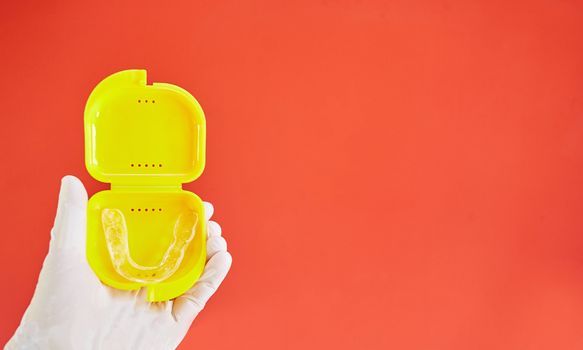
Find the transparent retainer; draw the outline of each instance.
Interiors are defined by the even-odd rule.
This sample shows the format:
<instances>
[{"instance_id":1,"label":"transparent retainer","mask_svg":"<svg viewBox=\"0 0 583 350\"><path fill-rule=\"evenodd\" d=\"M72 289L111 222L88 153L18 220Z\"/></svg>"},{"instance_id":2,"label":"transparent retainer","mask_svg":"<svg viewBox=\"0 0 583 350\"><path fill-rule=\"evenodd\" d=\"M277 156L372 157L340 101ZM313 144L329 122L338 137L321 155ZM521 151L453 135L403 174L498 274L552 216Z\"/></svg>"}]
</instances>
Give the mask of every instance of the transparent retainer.
<instances>
[{"instance_id":1,"label":"transparent retainer","mask_svg":"<svg viewBox=\"0 0 583 350\"><path fill-rule=\"evenodd\" d=\"M128 232L126 222L123 213L117 209L109 209L107 208L102 210L102 223L107 245L114 268L120 275L129 280L140 283L155 283L163 281L174 274L182 262L186 250L194 237L198 216L195 212L189 211L180 214L175 224L174 229L173 241L169 246L159 264L154 266L144 266L137 263L131 258L128 241Z\"/></svg>"}]
</instances>

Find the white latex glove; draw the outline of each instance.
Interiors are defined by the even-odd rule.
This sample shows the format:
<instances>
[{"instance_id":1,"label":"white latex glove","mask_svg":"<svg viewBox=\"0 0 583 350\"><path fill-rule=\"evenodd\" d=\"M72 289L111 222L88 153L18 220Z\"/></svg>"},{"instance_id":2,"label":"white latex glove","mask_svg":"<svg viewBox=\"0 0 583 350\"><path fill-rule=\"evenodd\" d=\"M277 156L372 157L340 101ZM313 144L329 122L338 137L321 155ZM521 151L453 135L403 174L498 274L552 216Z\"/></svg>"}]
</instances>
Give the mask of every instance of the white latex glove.
<instances>
[{"instance_id":1,"label":"white latex glove","mask_svg":"<svg viewBox=\"0 0 583 350\"><path fill-rule=\"evenodd\" d=\"M100 282L87 263L85 253L87 193L80 180L72 176L66 176L62 180L56 219L52 230L49 251L44 261L34 296L22 319L19 327L10 341L6 344L5 349L57 349L61 350L74 349L175 349L185 336L192 322L224 279L231 265L232 259L227 250L227 243L221 236L221 228L216 222L208 221L207 263L200 279L188 292L172 301L155 303L147 303L144 291L122 291L105 286ZM205 202L206 219L210 219L214 209L211 204Z\"/></svg>"}]
</instances>

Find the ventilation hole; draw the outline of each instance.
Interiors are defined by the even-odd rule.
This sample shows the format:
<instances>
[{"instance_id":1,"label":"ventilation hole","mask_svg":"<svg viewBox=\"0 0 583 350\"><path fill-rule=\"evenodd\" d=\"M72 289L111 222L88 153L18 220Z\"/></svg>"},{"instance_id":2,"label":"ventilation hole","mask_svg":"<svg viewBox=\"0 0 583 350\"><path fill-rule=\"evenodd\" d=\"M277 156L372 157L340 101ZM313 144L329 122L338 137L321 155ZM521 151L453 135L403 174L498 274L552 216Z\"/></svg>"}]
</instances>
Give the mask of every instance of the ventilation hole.
<instances>
[{"instance_id":1,"label":"ventilation hole","mask_svg":"<svg viewBox=\"0 0 583 350\"><path fill-rule=\"evenodd\" d=\"M131 167L134 167L134 164L132 162Z\"/></svg>"},{"instance_id":2,"label":"ventilation hole","mask_svg":"<svg viewBox=\"0 0 583 350\"><path fill-rule=\"evenodd\" d=\"M153 272L152 277L155 277L156 275L156 273L154 273Z\"/></svg>"},{"instance_id":3,"label":"ventilation hole","mask_svg":"<svg viewBox=\"0 0 583 350\"><path fill-rule=\"evenodd\" d=\"M162 211L162 209L160 208L157 210Z\"/></svg>"},{"instance_id":4,"label":"ventilation hole","mask_svg":"<svg viewBox=\"0 0 583 350\"><path fill-rule=\"evenodd\" d=\"M162 164L159 164L159 167L162 167Z\"/></svg>"},{"instance_id":5,"label":"ventilation hole","mask_svg":"<svg viewBox=\"0 0 583 350\"><path fill-rule=\"evenodd\" d=\"M143 209L147 212L148 210L148 208Z\"/></svg>"},{"instance_id":6,"label":"ventilation hole","mask_svg":"<svg viewBox=\"0 0 583 350\"><path fill-rule=\"evenodd\" d=\"M138 164L138 167L141 167L141 164Z\"/></svg>"},{"instance_id":7,"label":"ventilation hole","mask_svg":"<svg viewBox=\"0 0 583 350\"><path fill-rule=\"evenodd\" d=\"M155 100L150 101L153 103L155 103Z\"/></svg>"},{"instance_id":8,"label":"ventilation hole","mask_svg":"<svg viewBox=\"0 0 583 350\"><path fill-rule=\"evenodd\" d=\"M141 100L138 100L138 103L141 103Z\"/></svg>"},{"instance_id":9,"label":"ventilation hole","mask_svg":"<svg viewBox=\"0 0 583 350\"><path fill-rule=\"evenodd\" d=\"M155 167L157 165L153 164L152 163L152 167Z\"/></svg>"},{"instance_id":10,"label":"ventilation hole","mask_svg":"<svg viewBox=\"0 0 583 350\"><path fill-rule=\"evenodd\" d=\"M148 167L148 164L143 165L146 167Z\"/></svg>"},{"instance_id":11,"label":"ventilation hole","mask_svg":"<svg viewBox=\"0 0 583 350\"><path fill-rule=\"evenodd\" d=\"M131 211L134 212L134 208L131 208Z\"/></svg>"},{"instance_id":12,"label":"ventilation hole","mask_svg":"<svg viewBox=\"0 0 583 350\"><path fill-rule=\"evenodd\" d=\"M139 209L138 207L138 211L141 211L140 207Z\"/></svg>"},{"instance_id":13,"label":"ventilation hole","mask_svg":"<svg viewBox=\"0 0 583 350\"><path fill-rule=\"evenodd\" d=\"M148 100L144 100L145 103L148 103Z\"/></svg>"},{"instance_id":14,"label":"ventilation hole","mask_svg":"<svg viewBox=\"0 0 583 350\"><path fill-rule=\"evenodd\" d=\"M155 210L155 208L152 208L152 212L156 211Z\"/></svg>"}]
</instances>

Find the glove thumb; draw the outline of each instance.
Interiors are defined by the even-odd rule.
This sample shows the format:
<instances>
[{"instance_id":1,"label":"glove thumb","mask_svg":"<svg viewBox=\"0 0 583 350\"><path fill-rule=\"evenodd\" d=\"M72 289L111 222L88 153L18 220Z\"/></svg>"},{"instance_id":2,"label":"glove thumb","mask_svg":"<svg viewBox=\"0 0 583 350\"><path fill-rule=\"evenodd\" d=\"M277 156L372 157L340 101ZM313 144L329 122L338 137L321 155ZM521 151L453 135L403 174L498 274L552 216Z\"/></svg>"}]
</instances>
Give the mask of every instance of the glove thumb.
<instances>
[{"instance_id":1,"label":"glove thumb","mask_svg":"<svg viewBox=\"0 0 583 350\"><path fill-rule=\"evenodd\" d=\"M80 252L84 252L85 240L86 211L87 203L87 193L83 185L79 179L69 175L62 178L59 196L57 212L53 228L51 231L51 248L71 250Z\"/></svg>"}]
</instances>

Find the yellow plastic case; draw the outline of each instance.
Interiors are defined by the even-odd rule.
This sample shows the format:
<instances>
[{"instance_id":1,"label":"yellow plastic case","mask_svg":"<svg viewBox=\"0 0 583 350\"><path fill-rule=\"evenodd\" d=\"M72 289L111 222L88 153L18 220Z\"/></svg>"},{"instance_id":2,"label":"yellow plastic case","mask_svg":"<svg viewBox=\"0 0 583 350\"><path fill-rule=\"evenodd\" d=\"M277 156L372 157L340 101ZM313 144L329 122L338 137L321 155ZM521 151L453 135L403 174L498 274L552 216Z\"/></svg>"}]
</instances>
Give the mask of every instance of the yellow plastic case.
<instances>
[{"instance_id":1,"label":"yellow plastic case","mask_svg":"<svg viewBox=\"0 0 583 350\"><path fill-rule=\"evenodd\" d=\"M103 283L122 290L132 290L147 287L147 301L163 301L173 299L188 290L201 275L206 259L206 220L201 199L196 194L182 190L182 183L193 181L203 172L205 161L205 139L206 129L203 111L193 96L179 86L163 83L147 85L146 70L125 70L107 77L94 88L87 102L84 115L85 143L85 161L88 172L98 181L111 183L111 190L99 192L90 198L87 210L87 258L90 266ZM179 215L186 210L194 212L198 217L194 237L188 246L178 270L166 280L152 284L134 282L123 277L114 269L105 238L101 220L102 210L112 207L122 212L126 221L130 254L132 259L142 265L151 266L158 264L173 238L173 229Z\"/></svg>"}]
</instances>

